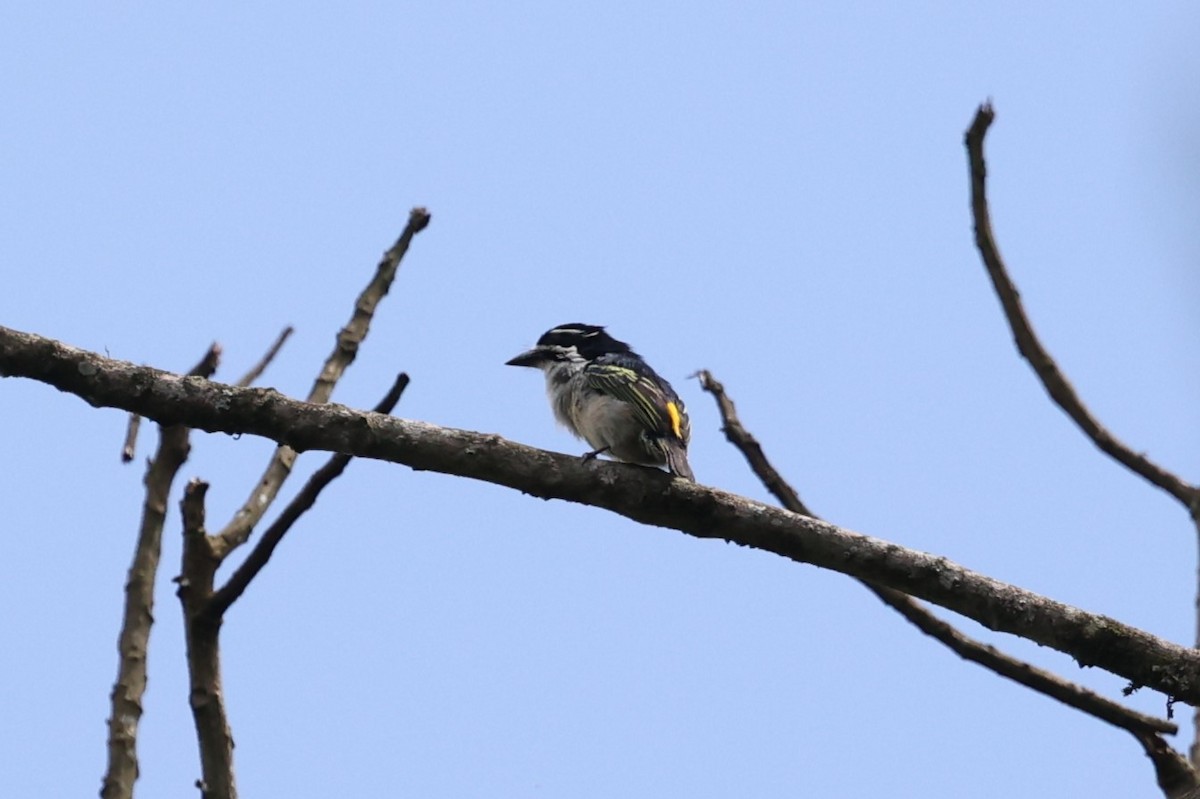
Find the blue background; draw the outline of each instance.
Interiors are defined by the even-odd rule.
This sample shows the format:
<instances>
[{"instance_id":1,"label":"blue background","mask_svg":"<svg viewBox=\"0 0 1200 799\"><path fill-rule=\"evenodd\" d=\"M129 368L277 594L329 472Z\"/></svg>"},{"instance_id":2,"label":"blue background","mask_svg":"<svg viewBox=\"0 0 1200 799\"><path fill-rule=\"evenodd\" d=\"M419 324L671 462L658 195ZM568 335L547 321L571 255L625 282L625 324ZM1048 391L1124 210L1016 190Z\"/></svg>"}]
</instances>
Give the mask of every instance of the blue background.
<instances>
[{"instance_id":1,"label":"blue background","mask_svg":"<svg viewBox=\"0 0 1200 799\"><path fill-rule=\"evenodd\" d=\"M1039 333L1096 414L1118 435L1186 478L1199 476L1200 100L1195 3L1104 4L487 3L168 5L13 3L0 12L0 322L124 359L181 371L217 339L227 353L217 379L236 380L287 323L298 330L262 383L303 396L379 257L417 204L432 210L335 401L369 408L402 369L414 378L396 414L569 452L585 449L552 423L539 375L502 365L549 327L569 320L606 324L675 384L692 411L692 463L701 482L765 499L690 373L711 368L771 457L816 512L839 524L927 552L1183 643L1194 642L1195 533L1178 504L1102 456L1049 400L1017 353L972 242L962 135L980 101L993 97L999 115L988 140L995 231ZM762 553L641 526L600 511L385 464L356 461L286 541L224 625L224 671L242 795L483 797L1158 796L1149 764L1130 736L963 662L914 630L849 579ZM133 546L153 428L145 427L138 463L117 462L126 418L29 381L0 382L3 529L0 778L10 796L88 796L99 788L123 582ZM176 600L180 529L173 499L165 540L141 741L143 797L189 795L198 772ZM209 523L217 528L246 497L271 451L269 442L198 434L181 478L209 479ZM964 629L1116 698L1124 681L964 622ZM1164 697L1143 690L1129 704L1162 715ZM288 494L325 456L304 455Z\"/></svg>"}]
</instances>

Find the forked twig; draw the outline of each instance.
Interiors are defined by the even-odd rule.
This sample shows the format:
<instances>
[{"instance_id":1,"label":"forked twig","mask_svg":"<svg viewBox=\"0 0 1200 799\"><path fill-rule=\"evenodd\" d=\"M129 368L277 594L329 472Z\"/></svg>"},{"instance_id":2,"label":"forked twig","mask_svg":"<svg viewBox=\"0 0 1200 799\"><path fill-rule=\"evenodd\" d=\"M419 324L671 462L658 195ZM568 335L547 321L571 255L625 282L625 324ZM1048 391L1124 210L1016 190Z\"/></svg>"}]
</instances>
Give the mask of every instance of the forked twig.
<instances>
[{"instance_id":1,"label":"forked twig","mask_svg":"<svg viewBox=\"0 0 1200 799\"><path fill-rule=\"evenodd\" d=\"M330 457L328 461L312 475L298 494L291 500L278 517L263 533L245 560L238 567L223 586L215 592L201 612L214 621L220 619L228 609L244 592L251 582L268 563L275 549L302 514L312 507L325 487L340 475L351 461L353 456L338 453ZM408 374L401 373L387 394L372 410L377 413L388 414L393 410L409 382Z\"/></svg>"}]
</instances>

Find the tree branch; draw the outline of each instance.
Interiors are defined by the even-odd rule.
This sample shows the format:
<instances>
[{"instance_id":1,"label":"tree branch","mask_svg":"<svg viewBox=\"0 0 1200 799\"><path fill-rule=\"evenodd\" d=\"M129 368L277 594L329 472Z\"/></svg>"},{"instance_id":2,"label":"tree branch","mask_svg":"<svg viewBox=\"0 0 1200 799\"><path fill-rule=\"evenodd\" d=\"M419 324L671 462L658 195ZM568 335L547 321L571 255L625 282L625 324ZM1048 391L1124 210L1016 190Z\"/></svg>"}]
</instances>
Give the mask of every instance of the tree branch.
<instances>
[{"instance_id":1,"label":"tree branch","mask_svg":"<svg viewBox=\"0 0 1200 799\"><path fill-rule=\"evenodd\" d=\"M177 579L177 592L183 611L190 688L189 697L200 750L202 777L197 783L204 799L236 799L237 793L233 765L233 738L227 718L220 671L219 642L220 621L203 618L202 611L212 594L215 573L220 562L205 531L205 500L208 484L194 478L188 484L180 504L183 521L183 549L181 574Z\"/></svg>"},{"instance_id":2,"label":"tree branch","mask_svg":"<svg viewBox=\"0 0 1200 799\"><path fill-rule=\"evenodd\" d=\"M1191 765L1195 768L1200 769L1200 708L1194 708L1192 716L1193 738L1188 755ZM1200 650L1200 565L1198 565L1196 578L1197 586L1194 611L1196 615L1196 622L1195 637L1196 647ZM1192 518L1196 533L1196 540L1200 544L1200 501L1193 507Z\"/></svg>"},{"instance_id":3,"label":"tree branch","mask_svg":"<svg viewBox=\"0 0 1200 799\"><path fill-rule=\"evenodd\" d=\"M288 325L281 332L277 338L260 360L237 381L236 385L243 387L251 386L265 371L272 362L288 339L294 332L293 326Z\"/></svg>"},{"instance_id":4,"label":"tree branch","mask_svg":"<svg viewBox=\"0 0 1200 799\"><path fill-rule=\"evenodd\" d=\"M784 508L812 518L819 518L806 507L795 490L768 461L758 441L740 422L733 402L727 395L722 384L715 380L709 370L701 370L692 375L699 379L701 387L713 396L722 420L722 430L728 441L736 447L746 459L752 470L764 485L779 501Z\"/></svg>"},{"instance_id":5,"label":"tree branch","mask_svg":"<svg viewBox=\"0 0 1200 799\"><path fill-rule=\"evenodd\" d=\"M1047 671L1002 653L994 647L976 641L926 610L908 595L864 580L863 585L920 630L946 646L965 660L974 662L1000 675L1118 727L1139 735L1158 733L1176 734L1178 729L1176 724L1134 711ZM752 470L786 509L815 518L819 518L804 506L795 490L768 461L756 439L741 423L734 404L720 383L705 369L697 373L702 388L713 396L721 416L726 437L746 458Z\"/></svg>"},{"instance_id":6,"label":"tree branch","mask_svg":"<svg viewBox=\"0 0 1200 799\"><path fill-rule=\"evenodd\" d=\"M122 463L128 463L132 461L136 454L136 446L140 425L141 417L135 414L130 414L128 420L126 436L122 447L121 456Z\"/></svg>"},{"instance_id":7,"label":"tree branch","mask_svg":"<svg viewBox=\"0 0 1200 799\"><path fill-rule=\"evenodd\" d=\"M108 720L107 765L100 794L103 799L130 799L139 773L137 753L137 733L143 710L142 700L147 686L148 646L153 620L154 588L161 552L161 542L168 498L173 481L190 453L189 430L181 426L160 426L158 451L147 465L144 481L146 489L139 532L125 587L125 599L118 645L119 657L118 672L111 695L111 712ZM216 371L221 351L219 345L214 342L200 361L188 374L208 378ZM136 431L137 414L131 414L131 429Z\"/></svg>"},{"instance_id":8,"label":"tree branch","mask_svg":"<svg viewBox=\"0 0 1200 799\"><path fill-rule=\"evenodd\" d=\"M980 106L965 136L971 182L971 202L976 244L1014 336L1019 353L1027 360L1050 397L1099 449L1130 470L1175 497L1188 510L1200 541L1200 486L1188 484L1180 477L1156 464L1143 454L1135 452L1106 429L1084 404L1056 362L1040 342L1026 314L1017 289L1000 254L992 229L986 186L987 169L984 154L984 139L995 117L994 108L988 103ZM1194 740L1190 750L1190 759L1193 766L1200 767L1200 708L1193 715ZM1196 597L1197 625L1195 639L1196 646L1200 648L1200 574L1198 574Z\"/></svg>"},{"instance_id":9,"label":"tree branch","mask_svg":"<svg viewBox=\"0 0 1200 799\"><path fill-rule=\"evenodd\" d=\"M715 489L675 480L664 473L619 463L591 462L510 442L497 435L471 432L290 399L271 389L243 389L114 360L32 334L0 328L0 374L33 378L79 396L94 406L114 407L206 431L263 436L295 448L341 452L494 483L540 497L564 499L607 509L639 522L680 530L696 537L726 540L871 581L958 612L994 630L1016 634L1068 654L1084 666L1096 666L1190 704L1200 704L1200 654L1104 616L1092 614L961 567L947 559L912 550Z\"/></svg>"},{"instance_id":10,"label":"tree branch","mask_svg":"<svg viewBox=\"0 0 1200 799\"><path fill-rule=\"evenodd\" d=\"M1186 796L1196 796L1195 792L1200 790L1200 777L1187 759L1173 749L1158 735L1139 733L1134 733L1155 770L1157 784L1167 799L1182 799Z\"/></svg>"},{"instance_id":11,"label":"tree branch","mask_svg":"<svg viewBox=\"0 0 1200 799\"><path fill-rule=\"evenodd\" d=\"M123 463L129 463L134 459L136 452L136 445L140 427L141 417L136 414L130 414L128 421L126 436L122 448L121 459ZM220 346L215 341L201 360L187 374L205 377L211 377L215 372L219 363L221 352Z\"/></svg>"},{"instance_id":12,"label":"tree branch","mask_svg":"<svg viewBox=\"0 0 1200 799\"><path fill-rule=\"evenodd\" d=\"M304 513L313 506L324 488L343 473L353 456L340 453L334 455L312 475L307 483L263 534L247 557L226 582L212 597L201 613L212 621L219 620L233 603L242 595L250 583L266 565L284 536ZM377 413L389 414L396 405L409 382L408 374L401 373L383 399L372 410Z\"/></svg>"},{"instance_id":13,"label":"tree branch","mask_svg":"<svg viewBox=\"0 0 1200 799\"><path fill-rule=\"evenodd\" d=\"M388 292L403 258L414 236L428 226L431 216L426 209L418 207L411 210L406 227L391 249L384 254L371 281L359 295L350 321L338 334L334 351L328 357L307 398L310 403L324 403L328 401L337 382L356 357L358 347L368 333L370 323L377 305ZM261 519L274 500L293 467L297 453L287 445L281 445L274 453L260 480L252 490L250 496L230 521L216 536L219 540L218 557L223 558L247 540L253 528Z\"/></svg>"},{"instance_id":14,"label":"tree branch","mask_svg":"<svg viewBox=\"0 0 1200 799\"><path fill-rule=\"evenodd\" d=\"M1200 502L1200 487L1190 485L1174 474L1162 468L1115 437L1091 414L1057 364L1039 341L1025 312L1017 289L1009 276L993 235L986 191L986 166L983 149L985 136L995 116L992 105L986 104L980 106L965 136L971 179L971 201L976 243L1014 336L1019 353L1028 361L1050 397L1102 451L1126 467L1179 500L1194 514Z\"/></svg>"}]
</instances>

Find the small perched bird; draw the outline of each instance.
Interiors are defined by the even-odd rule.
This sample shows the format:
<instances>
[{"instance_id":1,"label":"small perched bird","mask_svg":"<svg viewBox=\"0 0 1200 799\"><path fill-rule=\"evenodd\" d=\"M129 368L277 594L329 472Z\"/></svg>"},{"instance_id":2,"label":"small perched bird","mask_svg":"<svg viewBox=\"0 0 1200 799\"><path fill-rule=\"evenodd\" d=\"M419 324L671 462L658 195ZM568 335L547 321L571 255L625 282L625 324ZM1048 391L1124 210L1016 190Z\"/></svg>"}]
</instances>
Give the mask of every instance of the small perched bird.
<instances>
[{"instance_id":1,"label":"small perched bird","mask_svg":"<svg viewBox=\"0 0 1200 799\"><path fill-rule=\"evenodd\" d=\"M619 461L650 466L665 466L673 474L693 482L694 478L686 453L691 431L685 405L670 385L625 343L610 336L603 327L577 323L560 325L544 333L533 348L507 361L508 365L539 368L544 372L551 406L558 421L594 448L585 458L607 453Z\"/></svg>"}]
</instances>

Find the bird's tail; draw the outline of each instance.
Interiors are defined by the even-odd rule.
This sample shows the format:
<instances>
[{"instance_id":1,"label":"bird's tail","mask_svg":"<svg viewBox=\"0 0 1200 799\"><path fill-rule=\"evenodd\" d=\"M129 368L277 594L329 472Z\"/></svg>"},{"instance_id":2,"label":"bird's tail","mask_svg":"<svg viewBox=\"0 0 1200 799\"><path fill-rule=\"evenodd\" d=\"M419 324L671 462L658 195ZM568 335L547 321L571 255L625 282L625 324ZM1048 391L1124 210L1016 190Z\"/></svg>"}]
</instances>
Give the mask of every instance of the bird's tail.
<instances>
[{"instance_id":1,"label":"bird's tail","mask_svg":"<svg viewBox=\"0 0 1200 799\"><path fill-rule=\"evenodd\" d=\"M666 464L671 473L688 481L695 482L695 478L688 461L686 445L679 441L666 438L661 441L664 452Z\"/></svg>"}]
</instances>

